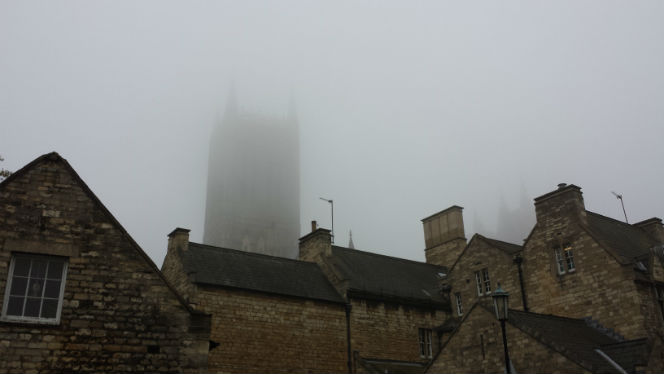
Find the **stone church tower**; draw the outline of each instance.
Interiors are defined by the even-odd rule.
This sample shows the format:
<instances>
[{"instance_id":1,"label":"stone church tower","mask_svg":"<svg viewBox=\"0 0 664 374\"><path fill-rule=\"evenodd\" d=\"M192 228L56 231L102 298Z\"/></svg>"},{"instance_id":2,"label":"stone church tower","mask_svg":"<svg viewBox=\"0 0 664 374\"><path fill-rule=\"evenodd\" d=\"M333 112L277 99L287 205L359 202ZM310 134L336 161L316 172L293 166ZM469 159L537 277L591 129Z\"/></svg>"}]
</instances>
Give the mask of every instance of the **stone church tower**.
<instances>
[{"instance_id":1,"label":"stone church tower","mask_svg":"<svg viewBox=\"0 0 664 374\"><path fill-rule=\"evenodd\" d=\"M209 156L207 194L204 239L205 244L291 258L296 258L298 251L298 240L300 232L300 173L299 150L299 128L293 105L285 118L271 118L240 110L234 95L231 91L223 118L216 124L211 136Z\"/></svg>"}]
</instances>

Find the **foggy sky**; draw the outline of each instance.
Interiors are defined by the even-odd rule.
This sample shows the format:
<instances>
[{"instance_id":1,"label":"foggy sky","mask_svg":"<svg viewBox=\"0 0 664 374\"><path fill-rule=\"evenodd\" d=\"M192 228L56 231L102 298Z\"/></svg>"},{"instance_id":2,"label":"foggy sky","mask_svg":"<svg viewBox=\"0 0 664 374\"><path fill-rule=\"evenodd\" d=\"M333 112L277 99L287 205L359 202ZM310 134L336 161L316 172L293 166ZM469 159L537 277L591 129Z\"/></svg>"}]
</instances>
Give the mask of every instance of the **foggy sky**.
<instances>
[{"instance_id":1,"label":"foggy sky","mask_svg":"<svg viewBox=\"0 0 664 374\"><path fill-rule=\"evenodd\" d=\"M177 226L191 229L192 242L202 239L209 137L214 124L222 115L230 84L234 82L240 107L269 116L286 116L291 95L296 102L301 129L302 232L307 233L312 219L329 228L329 206L318 197L334 198L336 243L346 245L350 228L356 248L423 261L424 241L420 219L454 204L463 206L468 239L476 216L487 230L495 230L501 199L510 207L517 207L522 189L532 198L553 190L560 181L582 186L587 209L622 220L620 204L609 191L622 192L630 222L664 215L661 163L664 158L664 1L455 2L365 1L340 2L144 1L0 1L0 154L6 159L0 166L14 171L44 153L55 150L65 157L113 214L159 266L166 252L166 235Z\"/></svg>"}]
</instances>

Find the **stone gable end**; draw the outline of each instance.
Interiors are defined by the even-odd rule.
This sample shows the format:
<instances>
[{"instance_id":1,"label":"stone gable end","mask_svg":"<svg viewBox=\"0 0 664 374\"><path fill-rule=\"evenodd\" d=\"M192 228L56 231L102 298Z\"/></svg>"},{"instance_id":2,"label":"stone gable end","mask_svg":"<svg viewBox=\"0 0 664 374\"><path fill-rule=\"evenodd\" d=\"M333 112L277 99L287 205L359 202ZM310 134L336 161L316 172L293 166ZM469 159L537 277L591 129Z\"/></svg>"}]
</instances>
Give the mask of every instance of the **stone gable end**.
<instances>
[{"instance_id":1,"label":"stone gable end","mask_svg":"<svg viewBox=\"0 0 664 374\"><path fill-rule=\"evenodd\" d=\"M31 320L17 321L0 320L0 371L9 373L78 371L82 372L103 371L126 372L142 371L199 372L207 368L209 317L191 310L165 281L155 266L104 207L63 158L53 152L39 158L10 177L0 185L0 299L7 303L5 296L12 258L25 254L41 259L63 259L66 264L59 321L47 323Z\"/></svg>"},{"instance_id":2,"label":"stone gable end","mask_svg":"<svg viewBox=\"0 0 664 374\"><path fill-rule=\"evenodd\" d=\"M615 258L592 237L578 225L570 224L564 227L538 225L524 247L524 274L528 303L533 312L551 314L575 318L589 317L613 328L628 339L644 337L644 320L640 310L643 300L635 284L632 266L621 266ZM558 273L554 251L555 246L570 244L573 251L575 267L574 272Z\"/></svg>"},{"instance_id":3,"label":"stone gable end","mask_svg":"<svg viewBox=\"0 0 664 374\"><path fill-rule=\"evenodd\" d=\"M443 349L428 369L426 373L469 373L473 372L494 373L505 372L504 351L500 323L493 313L476 304L468 313L461 325L444 344ZM552 350L527 334L508 323L506 327L510 358L516 371L520 373L590 373L588 371L561 354Z\"/></svg>"}]
</instances>

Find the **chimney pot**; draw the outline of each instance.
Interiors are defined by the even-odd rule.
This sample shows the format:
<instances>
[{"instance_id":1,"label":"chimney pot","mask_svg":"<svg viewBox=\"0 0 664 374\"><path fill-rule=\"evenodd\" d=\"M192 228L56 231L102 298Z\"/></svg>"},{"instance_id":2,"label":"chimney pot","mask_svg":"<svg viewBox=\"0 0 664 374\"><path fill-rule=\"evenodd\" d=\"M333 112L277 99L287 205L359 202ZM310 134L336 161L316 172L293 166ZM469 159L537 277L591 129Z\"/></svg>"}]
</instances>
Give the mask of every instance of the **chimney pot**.
<instances>
[{"instance_id":1,"label":"chimney pot","mask_svg":"<svg viewBox=\"0 0 664 374\"><path fill-rule=\"evenodd\" d=\"M560 189L565 187L568 185L565 183L560 183L556 186Z\"/></svg>"},{"instance_id":2,"label":"chimney pot","mask_svg":"<svg viewBox=\"0 0 664 374\"><path fill-rule=\"evenodd\" d=\"M312 232L316 231L317 229L317 222L316 220L312 220L311 223L311 228Z\"/></svg>"}]
</instances>

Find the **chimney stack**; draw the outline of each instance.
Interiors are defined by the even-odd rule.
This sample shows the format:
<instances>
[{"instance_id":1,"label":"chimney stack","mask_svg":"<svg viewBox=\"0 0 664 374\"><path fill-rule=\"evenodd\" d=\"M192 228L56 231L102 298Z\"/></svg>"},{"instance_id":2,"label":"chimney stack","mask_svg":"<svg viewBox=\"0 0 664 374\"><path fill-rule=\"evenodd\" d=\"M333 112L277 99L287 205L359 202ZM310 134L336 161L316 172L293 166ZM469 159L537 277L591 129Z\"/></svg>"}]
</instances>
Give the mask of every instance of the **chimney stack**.
<instances>
[{"instance_id":1,"label":"chimney stack","mask_svg":"<svg viewBox=\"0 0 664 374\"><path fill-rule=\"evenodd\" d=\"M182 250L183 251L188 251L189 235L190 230L182 228L175 228L168 236L168 252L174 249Z\"/></svg>"},{"instance_id":2,"label":"chimney stack","mask_svg":"<svg viewBox=\"0 0 664 374\"><path fill-rule=\"evenodd\" d=\"M564 183L559 183L557 189L534 199L537 223L549 220L559 220L562 216L574 221L586 224L587 222L586 212L583 198L581 188L572 184L568 185Z\"/></svg>"},{"instance_id":3,"label":"chimney stack","mask_svg":"<svg viewBox=\"0 0 664 374\"><path fill-rule=\"evenodd\" d=\"M425 240L425 255L427 263L444 266L451 267L465 247L466 243L462 211L462 207L454 205L442 211L423 219L422 218Z\"/></svg>"},{"instance_id":4,"label":"chimney stack","mask_svg":"<svg viewBox=\"0 0 664 374\"><path fill-rule=\"evenodd\" d=\"M639 227L645 231L657 240L660 244L664 244L664 227L660 218L655 217L633 224L633 226Z\"/></svg>"},{"instance_id":5,"label":"chimney stack","mask_svg":"<svg viewBox=\"0 0 664 374\"><path fill-rule=\"evenodd\" d=\"M317 228L316 221L312 221L312 232L304 236L299 239L299 254L298 259L311 262L318 262L318 259L327 255L331 255L332 248L331 231L323 228Z\"/></svg>"}]
</instances>

